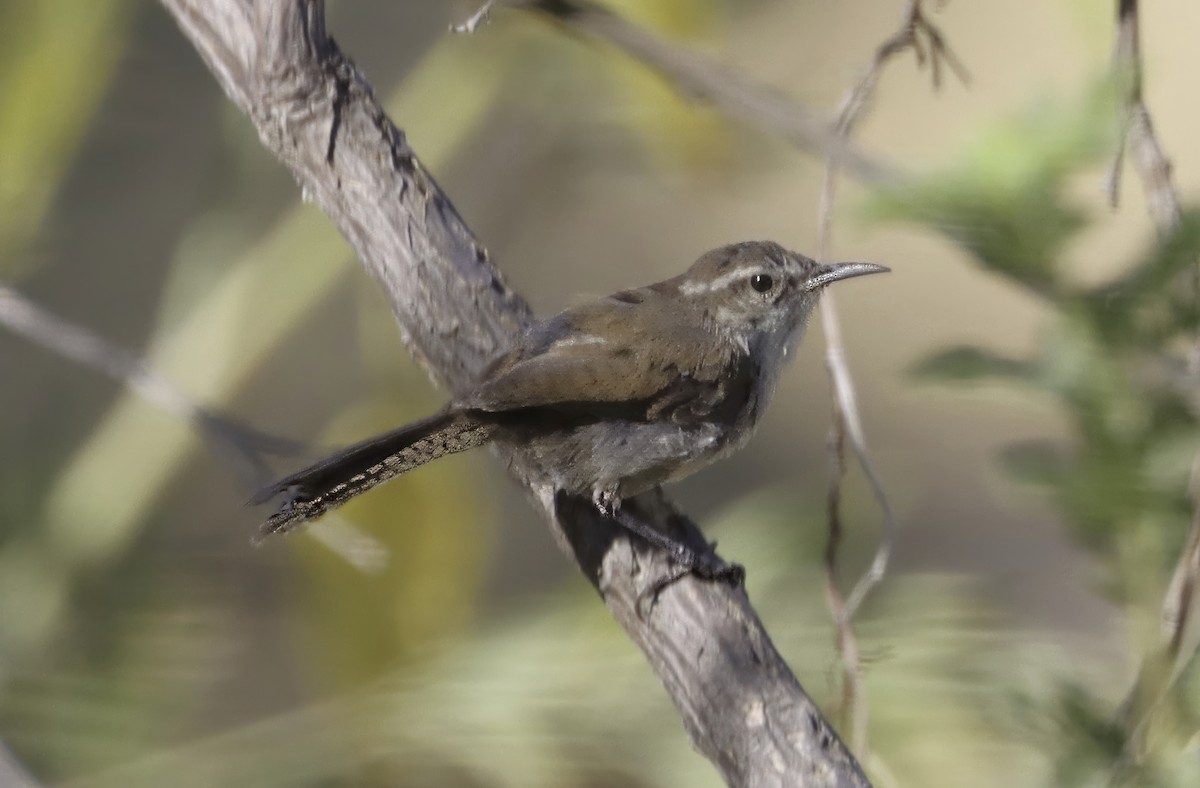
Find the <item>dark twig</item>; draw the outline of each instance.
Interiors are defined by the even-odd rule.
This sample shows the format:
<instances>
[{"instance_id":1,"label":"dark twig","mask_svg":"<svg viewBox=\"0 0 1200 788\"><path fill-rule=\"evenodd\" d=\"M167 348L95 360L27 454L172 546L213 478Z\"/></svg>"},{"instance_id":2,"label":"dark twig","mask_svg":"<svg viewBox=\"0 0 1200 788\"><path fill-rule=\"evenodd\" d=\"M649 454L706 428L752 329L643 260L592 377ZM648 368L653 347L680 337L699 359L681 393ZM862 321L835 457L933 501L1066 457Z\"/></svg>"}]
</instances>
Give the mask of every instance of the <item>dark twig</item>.
<instances>
[{"instance_id":1,"label":"dark twig","mask_svg":"<svg viewBox=\"0 0 1200 788\"><path fill-rule=\"evenodd\" d=\"M1161 611L1161 644L1144 656L1134 683L1118 708L1117 717L1126 732L1127 757L1136 761L1141 757L1145 745L1147 725L1181 675L1194 664L1200 645L1200 618L1195 607L1200 593L1200 452L1193 460L1189 494L1193 508L1191 528L1165 593Z\"/></svg>"},{"instance_id":2,"label":"dark twig","mask_svg":"<svg viewBox=\"0 0 1200 788\"><path fill-rule=\"evenodd\" d=\"M939 29L928 20L923 11L921 0L908 0L900 28L878 47L872 60L863 76L844 98L834 126L842 140L851 134L854 126L861 119L877 87L878 81L887 62L893 57L911 49L915 54L919 68L930 63L934 90L940 89L942 62L965 84L969 83L969 75L965 67L949 47ZM834 169L840 169L842 162L836 160Z\"/></svg>"},{"instance_id":3,"label":"dark twig","mask_svg":"<svg viewBox=\"0 0 1200 788\"><path fill-rule=\"evenodd\" d=\"M1126 758L1136 761L1142 757L1146 742L1146 730L1155 712L1167 698L1171 689L1179 678L1195 662L1200 640L1200 617L1195 609L1198 600L1200 571L1200 453L1193 461L1190 495L1193 507L1193 517L1190 531L1165 594L1161 613L1162 643L1144 656L1134 683L1118 708L1117 717L1126 732Z\"/></svg>"},{"instance_id":4,"label":"dark twig","mask_svg":"<svg viewBox=\"0 0 1200 788\"><path fill-rule=\"evenodd\" d=\"M437 380L459 393L471 385L494 355L509 346L532 319L527 305L505 282L460 216L380 105L363 74L326 34L321 0L162 0L229 96L253 120L263 144L287 165L303 191L327 213L388 296L406 346ZM560 494L530 456L515 449L502 457L574 556L618 622L645 655L675 703L693 743L732 785L864 786L869 784L857 762L788 669L741 589L688 576L666 588L646 616L638 615L642 589L673 571L668 558L600 519L595 507ZM687 543L704 544L702 533L657 492L626 501L635 516ZM337 129L336 156L328 159L330 129Z\"/></svg>"},{"instance_id":5,"label":"dark twig","mask_svg":"<svg viewBox=\"0 0 1200 788\"><path fill-rule=\"evenodd\" d=\"M1182 216L1181 204L1172 180L1172 166L1157 138L1150 113L1144 101L1143 92L1138 0L1118 0L1116 35L1113 60L1123 91L1122 111L1118 149L1105 181L1105 189L1111 205L1118 207L1120 180L1126 151L1132 154L1132 162L1145 190L1149 211L1161 236L1170 233L1178 224Z\"/></svg>"},{"instance_id":6,"label":"dark twig","mask_svg":"<svg viewBox=\"0 0 1200 788\"><path fill-rule=\"evenodd\" d=\"M303 449L298 443L264 433L213 412L199 405L170 380L140 358L87 330L51 314L9 287L0 284L0 323L33 342L123 383L149 403L186 422L198 431L218 458L230 465L235 475L247 490L255 490L271 478L271 472L265 462L265 455L296 455Z\"/></svg>"},{"instance_id":7,"label":"dark twig","mask_svg":"<svg viewBox=\"0 0 1200 788\"><path fill-rule=\"evenodd\" d=\"M1162 617L1165 639L1168 651L1176 661L1178 668L1182 668L1180 657L1190 661L1200 642L1194 639L1198 633L1194 631L1200 623L1200 616L1196 616L1194 609L1200 589L1200 454L1193 461L1190 496L1192 500L1193 512L1192 526L1172 576L1164 602Z\"/></svg>"},{"instance_id":8,"label":"dark twig","mask_svg":"<svg viewBox=\"0 0 1200 788\"><path fill-rule=\"evenodd\" d=\"M803 149L835 159L848 172L863 182L875 184L894 181L900 177L895 168L847 144L833 122L795 100L747 79L737 72L702 55L665 41L589 0L513 0L509 6L542 14L579 31L607 42L669 79L680 93L694 100L709 102L729 116L786 139Z\"/></svg>"},{"instance_id":9,"label":"dark twig","mask_svg":"<svg viewBox=\"0 0 1200 788\"><path fill-rule=\"evenodd\" d=\"M870 592L885 576L897 526L889 497L868 450L840 326L835 295L825 293L820 307L826 342L826 362L833 388L833 409L831 431L831 475L828 496L828 541L825 556L827 599L835 628L835 643L843 668L843 698L852 733L851 739L855 752L865 758L868 752L867 733L868 709L862 688L858 646L851 619ZM868 109L884 67L895 56L909 49L915 51L919 67L929 61L935 90L940 86L941 63L945 63L965 83L968 73L948 47L940 31L924 16L921 0L908 0L899 30L880 45L862 78L844 97L835 125L839 143L843 145ZM882 512L883 533L872 563L845 598L840 592L837 581L837 563L843 528L840 515L841 485L846 469L844 451L846 435ZM841 160L832 156L827 159L818 209L818 256L828 260L833 209Z\"/></svg>"},{"instance_id":10,"label":"dark twig","mask_svg":"<svg viewBox=\"0 0 1200 788\"><path fill-rule=\"evenodd\" d=\"M841 699L841 724L851 726L851 744L861 757L866 741L866 713L855 713L866 708L861 694L861 670L857 640L850 622L842 619L846 606L846 600L840 589L838 579L838 558L843 536L843 527L841 519L841 484L845 474L845 420L838 404L838 398L834 398L834 410L829 439L831 477L827 492L828 533L826 547L823 557L826 583L826 600L835 622L835 647L842 665Z\"/></svg>"},{"instance_id":11,"label":"dark twig","mask_svg":"<svg viewBox=\"0 0 1200 788\"><path fill-rule=\"evenodd\" d=\"M1130 758L1138 758L1147 723L1179 677L1194 661L1200 641L1197 637L1200 618L1195 608L1200 581L1200 452L1193 460L1190 494L1193 508L1191 529L1170 581L1162 606L1162 644L1144 658L1136 680L1117 713L1126 731ZM1160 237L1167 237L1178 228L1182 218L1181 201L1172 180L1172 166L1155 133L1152 119L1143 97L1143 68L1140 45L1139 5L1137 0L1117 0L1117 17L1113 64L1123 91L1118 148L1104 184L1111 206L1118 207L1120 179L1127 150L1146 194L1148 210ZM1195 297L1200 298L1200 269L1194 269L1192 286ZM1189 367L1200 357L1199 338Z\"/></svg>"}]
</instances>

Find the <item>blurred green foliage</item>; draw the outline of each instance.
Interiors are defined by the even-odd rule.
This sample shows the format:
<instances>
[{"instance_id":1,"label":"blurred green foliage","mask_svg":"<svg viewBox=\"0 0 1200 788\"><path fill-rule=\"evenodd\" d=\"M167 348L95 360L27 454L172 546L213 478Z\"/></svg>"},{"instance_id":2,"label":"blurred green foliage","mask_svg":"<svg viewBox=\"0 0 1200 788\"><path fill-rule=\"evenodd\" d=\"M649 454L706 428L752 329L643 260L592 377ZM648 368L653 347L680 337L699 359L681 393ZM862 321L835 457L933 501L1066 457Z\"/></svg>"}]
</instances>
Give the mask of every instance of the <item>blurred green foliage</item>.
<instances>
[{"instance_id":1,"label":"blurred green foliage","mask_svg":"<svg viewBox=\"0 0 1200 788\"><path fill-rule=\"evenodd\" d=\"M1065 250L1089 222L1067 196L1070 177L1093 171L1102 154L1113 155L1108 133L1118 112L1107 87L1094 92L1082 106L1044 106L1016 123L988 132L959 167L877 197L871 211L878 217L915 222L950 237L971 252L980 265L1003 281L1041 295L1052 316L1040 346L1027 357L1007 357L976 346L952 347L924 360L913 369L917 379L959 384L998 380L1054 398L1072 427L1072 446L1039 440L1013 444L1002 454L1002 464L1012 478L1044 491L1104 569L1102 585L1111 600L1135 612L1143 626L1134 628L1134 651L1151 657L1158 648L1154 621L1193 514L1187 491L1200 440L1195 383L1184 354L1199 337L1197 264L1200 259L1200 213L1191 212L1161 241L1151 240L1146 251L1115 280L1095 287L1074 286L1064 272ZM1039 705L1057 724L1038 743L1056 756L1053 785L1092 785L1106 774L1121 785L1194 785L1200 773L1193 754L1165 747L1142 753L1137 738L1120 724L1107 687L1090 687L1067 679ZM1173 696L1194 720L1200 709L1200 698L1177 683ZM1151 710L1134 708L1125 713L1139 719Z\"/></svg>"},{"instance_id":2,"label":"blurred green foliage","mask_svg":"<svg viewBox=\"0 0 1200 788\"><path fill-rule=\"evenodd\" d=\"M165 553L149 533L173 520L155 509L201 443L186 428L126 391L48 483L49 493L37 509L17 509L22 500L5 494L0 505L0 731L37 774L51 780L91 774L162 746L189 731L207 711L204 692L233 667L231 646L244 640L237 620L255 607L210 580L187 577L186 558ZM317 695L357 687L411 657L413 651L462 631L477 600L492 523L477 497L462 493L462 464L447 463L347 510L339 528L353 535L362 515L386 508L401 495L414 519L405 529L382 528L389 518L374 518L379 537L360 535L358 540L393 557L377 566L355 564L328 548L298 540L296 568L303 581L297 625L284 633L311 654L306 677ZM236 214L198 215L170 264L172 276L203 287L168 285L173 299L145 359L206 405L230 401L276 347L305 321L316 303L343 282L352 256L325 218L298 202L273 225L246 235ZM0 5L12 41L4 71L4 146L21 157L3 157L5 213L0 226L4 262L19 258L32 241L123 53L126 29L135 20L122 3ZM505 71L477 67L504 52L450 38L415 69L391 101L407 118L406 131L420 145L424 163L440 169L477 127L498 94ZM412 365L380 389L378 401L360 404L328 437L333 443L418 415L393 403L431 408L424 374ZM197 265L211 271L213 258L232 255L218 276L196 276ZM226 144L236 150L252 132L239 122ZM287 298L262 298L279 281L289 282ZM429 103L456 108L452 115L437 111Z\"/></svg>"},{"instance_id":3,"label":"blurred green foliage","mask_svg":"<svg viewBox=\"0 0 1200 788\"><path fill-rule=\"evenodd\" d=\"M96 0L84 3L48 2L0 4L0 152L0 274L11 277L28 244L39 226L88 123L99 104L122 51L131 16L128 0Z\"/></svg>"},{"instance_id":4,"label":"blurred green foliage","mask_svg":"<svg viewBox=\"0 0 1200 788\"><path fill-rule=\"evenodd\" d=\"M971 252L989 270L1011 282L1052 297L1062 282L1057 262L1068 242L1086 225L1081 209L1063 197L1067 178L1111 149L1116 105L1114 92L1106 82L1078 106L1042 105L1021 118L984 131L953 169L921 177L875 196L868 213L876 218L906 221L931 227Z\"/></svg>"},{"instance_id":5,"label":"blurred green foliage","mask_svg":"<svg viewBox=\"0 0 1200 788\"><path fill-rule=\"evenodd\" d=\"M713 109L688 100L660 75L617 53L608 52L603 59L603 69L620 93L620 105L627 108L624 121L628 128L637 133L655 163L694 176L722 169L731 163L733 152L726 119ZM725 3L719 0L611 0L605 5L632 22L650 28L666 39L678 41L691 48L715 48Z\"/></svg>"},{"instance_id":6,"label":"blurred green foliage","mask_svg":"<svg viewBox=\"0 0 1200 788\"><path fill-rule=\"evenodd\" d=\"M294 538L286 565L197 578L195 565L157 540L175 521L160 505L199 445L182 427L127 394L116 401L65 465L54 469L39 507L0 489L0 738L45 781L83 786L511 785L516 786L717 785L713 769L695 753L655 678L578 577L554 597L485 618L488 575L495 557L492 506L463 492L484 456L442 462L366 496L309 538ZM1036 441L1013 446L1002 459L1014 477L1047 493L1104 570L1108 597L1151 621L1190 513L1185 491L1197 440L1193 385L1177 356L1198 328L1190 269L1200 251L1200 218L1190 215L1164 243L1152 243L1118 280L1093 288L1075 287L1064 273L1063 255L1091 218L1067 198L1069 181L1111 150L1112 91L1100 88L1074 106L1043 106L1016 122L987 130L957 167L873 200L874 216L926 226L960 244L999 279L1038 294L1053 315L1043 343L1027 357L1010 358L979 347L950 348L919 366L923 379L956 382L1000 380L1053 397L1074 427L1071 446ZM903 785L1093 785L1113 775L1131 785L1197 785L1194 756L1180 757L1200 717L1195 671L1184 672L1157 713L1144 758L1130 761L1114 691L1086 671L1087 648L1021 632L987 606L970 580L934 572L892 577L857 620L870 706L873 774ZM351 269L349 252L321 215L296 203L272 225L248 233L227 210L199 216L181 237L167 290L174 297L145 353L149 361L206 404L229 403ZM731 155L722 118L679 100L659 78L614 55L562 43L560 35L516 24L502 35L440 41L388 102L431 171L445 169L501 100L558 81L558 97L576 91L597 64L631 109L621 125L648 146L656 163L698 171ZM127 2L0 4L0 150L0 272L10 276L31 246L119 60L133 17ZM824 707L836 713L832 627L821 600L821 523L795 513L819 511L814 500L767 489L733 502L707 530L752 570L748 588L779 647ZM410 366L395 375L394 343L381 350L371 344L392 331L386 307L364 301L363 363L381 384L320 431L323 442L340 444L433 408L422 374ZM614 6L667 35L708 46L725 4L627 0ZM226 145L241 150L254 139L239 118ZM375 557L358 562L338 539L364 545ZM242 696L246 704L215 708L210 699ZM1136 631L1138 649L1154 649L1145 631ZM262 298L284 280L287 297ZM214 274L210 260L231 260Z\"/></svg>"}]
</instances>

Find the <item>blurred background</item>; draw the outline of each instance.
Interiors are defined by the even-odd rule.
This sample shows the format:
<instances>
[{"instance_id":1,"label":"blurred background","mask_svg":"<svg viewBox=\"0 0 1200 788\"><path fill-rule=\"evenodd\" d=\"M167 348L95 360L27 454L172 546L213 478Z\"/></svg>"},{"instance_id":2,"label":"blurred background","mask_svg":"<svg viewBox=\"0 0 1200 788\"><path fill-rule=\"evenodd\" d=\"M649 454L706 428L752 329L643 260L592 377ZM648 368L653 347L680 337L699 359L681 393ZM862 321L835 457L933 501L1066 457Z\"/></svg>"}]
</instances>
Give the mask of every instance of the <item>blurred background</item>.
<instances>
[{"instance_id":1,"label":"blurred background","mask_svg":"<svg viewBox=\"0 0 1200 788\"><path fill-rule=\"evenodd\" d=\"M1143 760L1126 763L1117 711L1146 655L1156 648L1162 598L1192 516L1186 490L1197 438L1190 381L1177 362L1195 325L1195 293L1176 278L1200 247L1190 217L1178 243L1160 249L1137 176L1127 171L1113 211L1101 187L1116 147L1117 107L1101 84L1109 69L1115 9L1103 2L975 3L959 0L927 8L971 76L966 86L946 73L937 92L910 52L890 65L858 143L916 178L908 190L876 194L844 178L834 218L832 257L887 263L894 274L843 286L838 303L869 441L901 523L891 573L858 618L874 780L881 785L1075 785L1122 773L1132 784L1196 785L1200 694L1182 677ZM445 459L372 492L313 530L255 548L248 540L264 512L245 508L249 483L187 424L91 370L0 329L0 751L13 785L486 786L719 785L715 770L690 748L668 696L536 516L486 451ZM0 24L0 283L145 359L202 405L263 431L303 441L310 453L275 461L274 471L433 411L444 399L404 351L386 302L328 222L261 145L160 6L128 0L3 0ZM660 78L609 49L531 16L503 11L472 37L446 33L475 10L473 2L328 2L329 31L358 65L516 290L544 316L586 297L675 275L709 247L763 237L813 253L822 162L775 137L680 100ZM821 562L831 405L817 324L786 373L757 439L743 452L671 489L729 558L747 566L750 596L798 677L836 722L843 709ZM901 16L900 0L613 0L616 12L831 115ZM1142 11L1146 94L1185 206L1200 188L1200 117L1194 99L1200 5L1164 0ZM882 525L858 471L847 480L845 578L868 565Z\"/></svg>"}]
</instances>

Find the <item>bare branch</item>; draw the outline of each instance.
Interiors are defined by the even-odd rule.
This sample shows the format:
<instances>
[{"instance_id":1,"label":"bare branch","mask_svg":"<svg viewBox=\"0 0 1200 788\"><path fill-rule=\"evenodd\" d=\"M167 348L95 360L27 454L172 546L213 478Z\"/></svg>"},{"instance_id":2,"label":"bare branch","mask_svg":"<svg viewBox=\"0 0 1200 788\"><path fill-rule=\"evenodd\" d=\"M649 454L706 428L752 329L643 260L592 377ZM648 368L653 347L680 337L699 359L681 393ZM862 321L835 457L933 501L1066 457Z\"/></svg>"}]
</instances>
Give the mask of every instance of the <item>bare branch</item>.
<instances>
[{"instance_id":1,"label":"bare branch","mask_svg":"<svg viewBox=\"0 0 1200 788\"><path fill-rule=\"evenodd\" d=\"M510 6L545 15L574 29L609 43L670 80L681 94L694 100L710 102L728 116L787 139L798 147L834 159L851 174L865 182L876 184L897 180L900 176L893 167L846 144L830 120L793 99L756 83L704 56L667 42L589 0L514 0Z\"/></svg>"},{"instance_id":2,"label":"bare branch","mask_svg":"<svg viewBox=\"0 0 1200 788\"><path fill-rule=\"evenodd\" d=\"M291 169L302 190L328 214L389 298L405 344L434 377L457 393L470 386L493 355L509 346L531 319L528 307L506 284L464 222L383 110L362 74L325 33L323 4L318 0L162 0L231 98L253 121L264 144ZM502 457L570 549L618 622L645 654L674 700L693 743L733 785L799 784L811 786L861 786L869 784L855 760L800 686L768 638L742 589L687 577L667 588L644 618L637 609L641 591L672 570L667 557L636 542L599 515L591 504L559 494L520 450ZM658 492L628 502L631 513L684 542L704 546L703 535Z\"/></svg>"},{"instance_id":3,"label":"bare branch","mask_svg":"<svg viewBox=\"0 0 1200 788\"><path fill-rule=\"evenodd\" d=\"M827 600L835 627L835 645L843 666L843 712L850 720L853 750L864 758L868 751L868 710L861 684L859 653L851 619L870 592L885 576L897 527L894 514L884 486L867 448L853 380L850 372L834 293L825 293L820 307L826 343L826 362L833 390L833 409L831 431L831 478L827 497L828 533L825 557ZM935 90L940 84L940 63L945 62L965 83L967 72L947 46L941 32L924 17L921 0L908 0L899 30L880 45L862 78L844 97L835 126L839 145L845 145L854 127L868 109L883 69L890 59L910 48L917 54L918 65L930 62ZM838 590L837 563L843 528L840 515L841 485L846 469L843 449L847 433L857 461L866 476L882 513L883 535L870 567L857 582L847 598ZM828 157L818 206L818 254L820 260L828 260L833 209L841 160Z\"/></svg>"},{"instance_id":4,"label":"bare branch","mask_svg":"<svg viewBox=\"0 0 1200 788\"><path fill-rule=\"evenodd\" d=\"M9 287L0 283L0 323L33 342L123 383L149 403L186 422L199 432L216 456L230 465L235 475L248 491L255 489L269 479L270 473L264 461L265 455L294 455L302 450L297 442L264 433L220 415L198 404L170 380L137 356L106 341L90 331L51 314Z\"/></svg>"}]
</instances>

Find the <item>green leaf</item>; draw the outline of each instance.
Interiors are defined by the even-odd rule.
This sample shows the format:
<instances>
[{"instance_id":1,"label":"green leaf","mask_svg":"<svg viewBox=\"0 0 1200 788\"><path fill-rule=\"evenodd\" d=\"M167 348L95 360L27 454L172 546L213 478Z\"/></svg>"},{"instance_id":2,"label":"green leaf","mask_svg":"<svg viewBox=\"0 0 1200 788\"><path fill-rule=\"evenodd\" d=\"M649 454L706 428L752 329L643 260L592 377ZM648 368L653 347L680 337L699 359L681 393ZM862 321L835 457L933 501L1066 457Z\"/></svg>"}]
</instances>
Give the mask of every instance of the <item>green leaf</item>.
<instances>
[{"instance_id":1,"label":"green leaf","mask_svg":"<svg viewBox=\"0 0 1200 788\"><path fill-rule=\"evenodd\" d=\"M1080 102L1048 102L1012 122L988 130L965 155L961 163L940 174L909 181L878 193L868 208L869 217L920 223L942 233L972 252L985 267L1043 295L1057 291L1060 280L1055 265L1066 244L1085 224L1083 213L1064 199L1063 192L1067 178L1111 149L1114 105L1107 83Z\"/></svg>"},{"instance_id":2,"label":"green leaf","mask_svg":"<svg viewBox=\"0 0 1200 788\"><path fill-rule=\"evenodd\" d=\"M1158 345L1183 331L1194 331L1200 323L1197 313L1195 272L1200 259L1200 213L1194 210L1186 213L1172 234L1152 247L1144 259L1122 278L1088 292L1081 301L1099 334L1108 342L1129 346Z\"/></svg>"},{"instance_id":3,"label":"green leaf","mask_svg":"<svg viewBox=\"0 0 1200 788\"><path fill-rule=\"evenodd\" d=\"M961 346L942 351L927 358L912 368L911 375L920 380L951 381L978 381L988 378L997 378L1027 382L1033 379L1036 369L1025 361L1004 357L978 347Z\"/></svg>"},{"instance_id":4,"label":"green leaf","mask_svg":"<svg viewBox=\"0 0 1200 788\"><path fill-rule=\"evenodd\" d=\"M1149 446L1142 460L1142 473L1145 479L1160 489L1170 491L1182 491L1187 489L1200 445L1200 432L1193 428L1180 430L1175 434L1160 437Z\"/></svg>"},{"instance_id":5,"label":"green leaf","mask_svg":"<svg viewBox=\"0 0 1200 788\"><path fill-rule=\"evenodd\" d=\"M1014 481L1032 485L1049 487L1061 485L1069 469L1070 460L1058 445L1046 441L1032 440L1013 444L1005 448L1001 454L1001 461L1005 470Z\"/></svg>"}]
</instances>

